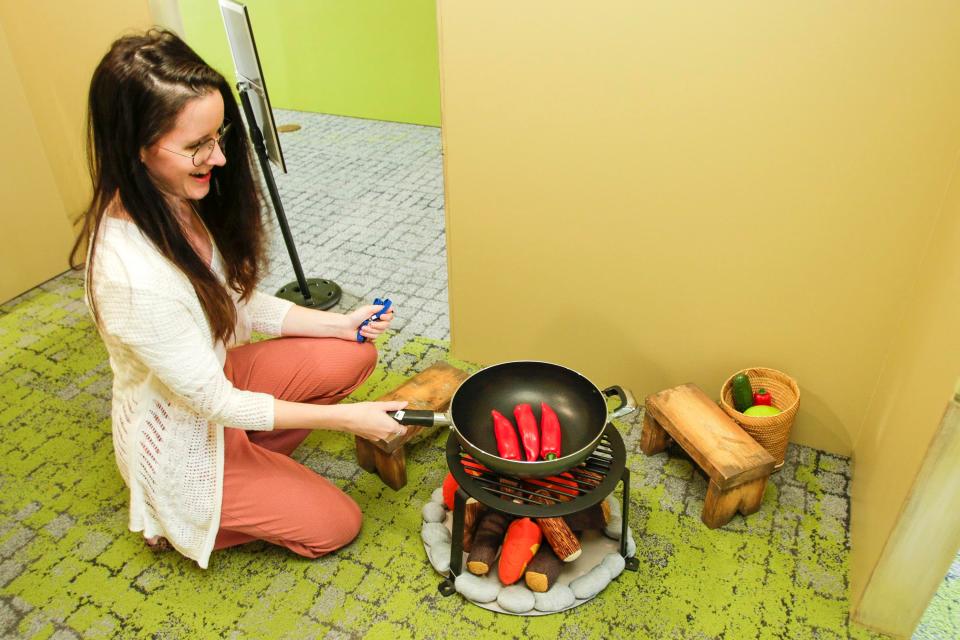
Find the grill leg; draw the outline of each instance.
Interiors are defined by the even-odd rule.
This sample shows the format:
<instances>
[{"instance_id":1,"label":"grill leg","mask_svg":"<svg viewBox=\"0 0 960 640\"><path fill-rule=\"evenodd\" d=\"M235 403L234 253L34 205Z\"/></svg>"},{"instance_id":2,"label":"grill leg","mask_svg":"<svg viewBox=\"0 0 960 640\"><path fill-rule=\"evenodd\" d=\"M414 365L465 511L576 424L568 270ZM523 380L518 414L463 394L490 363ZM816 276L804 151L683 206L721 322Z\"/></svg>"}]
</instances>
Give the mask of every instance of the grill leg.
<instances>
[{"instance_id":1,"label":"grill leg","mask_svg":"<svg viewBox=\"0 0 960 640\"><path fill-rule=\"evenodd\" d=\"M451 536L450 576L439 584L438 588L441 594L445 596L451 595L455 592L454 581L456 577L462 571L463 537L465 510L466 494L462 489L458 488L455 494Z\"/></svg>"},{"instance_id":2,"label":"grill leg","mask_svg":"<svg viewBox=\"0 0 960 640\"><path fill-rule=\"evenodd\" d=\"M620 553L625 559L625 568L631 571L637 571L639 567L639 562L636 557L627 557L627 544L629 520L630 490L630 470L625 466L621 476L621 481L623 485L622 492L622 527L620 543Z\"/></svg>"}]
</instances>

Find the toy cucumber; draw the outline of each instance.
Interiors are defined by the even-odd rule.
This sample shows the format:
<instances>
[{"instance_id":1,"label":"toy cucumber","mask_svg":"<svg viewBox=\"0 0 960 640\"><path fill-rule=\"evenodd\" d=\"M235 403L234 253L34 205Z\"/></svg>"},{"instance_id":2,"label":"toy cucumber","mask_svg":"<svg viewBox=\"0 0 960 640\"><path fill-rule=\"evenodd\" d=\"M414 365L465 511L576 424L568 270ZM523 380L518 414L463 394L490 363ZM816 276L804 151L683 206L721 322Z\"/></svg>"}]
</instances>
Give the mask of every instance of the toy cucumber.
<instances>
[{"instance_id":1,"label":"toy cucumber","mask_svg":"<svg viewBox=\"0 0 960 640\"><path fill-rule=\"evenodd\" d=\"M736 375L732 380L731 385L733 403L736 410L742 412L753 405L753 391L749 379L746 375L741 373Z\"/></svg>"}]
</instances>

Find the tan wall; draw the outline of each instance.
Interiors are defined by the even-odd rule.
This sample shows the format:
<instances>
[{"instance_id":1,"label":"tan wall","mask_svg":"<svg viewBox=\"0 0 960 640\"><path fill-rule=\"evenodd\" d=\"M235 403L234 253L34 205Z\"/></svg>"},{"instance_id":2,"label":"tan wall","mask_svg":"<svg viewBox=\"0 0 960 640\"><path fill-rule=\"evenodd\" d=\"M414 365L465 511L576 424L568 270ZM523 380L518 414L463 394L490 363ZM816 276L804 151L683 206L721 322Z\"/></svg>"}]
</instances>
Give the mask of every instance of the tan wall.
<instances>
[{"instance_id":1,"label":"tan wall","mask_svg":"<svg viewBox=\"0 0 960 640\"><path fill-rule=\"evenodd\" d=\"M960 5L910 2L702 3L609 1L588 9L582 3L537 1L466 3L439 0L452 344L457 357L486 362L517 358L542 358L570 364L601 384L620 383L643 395L690 380L715 395L731 371L759 364L781 368L798 378L804 394L793 440L831 451L850 454L939 212L960 141L960 79L957 75Z\"/></svg>"},{"instance_id":2,"label":"tan wall","mask_svg":"<svg viewBox=\"0 0 960 640\"><path fill-rule=\"evenodd\" d=\"M24 92L17 75L4 31L0 27L0 74L4 88L4 113L0 121L0 192L0 225L3 229L0 239L0 303L68 268L66 256L71 239L70 225L64 215L62 203Z\"/></svg>"},{"instance_id":3,"label":"tan wall","mask_svg":"<svg viewBox=\"0 0 960 640\"><path fill-rule=\"evenodd\" d=\"M14 117L0 125L6 134L0 142L3 172L0 176L0 195L4 200L0 221L5 231L0 237L3 276L0 282L0 300L5 300L67 269L67 254L71 240L70 220L83 211L89 197L89 179L86 172L83 131L86 95L93 69L113 39L131 29L142 29L152 24L146 1L112 0L83 3L70 3L47 0L32 1L0 0L0 30L3 34L0 61L3 70L5 106Z\"/></svg>"},{"instance_id":4,"label":"tan wall","mask_svg":"<svg viewBox=\"0 0 960 640\"><path fill-rule=\"evenodd\" d=\"M623 383L639 396L689 380L715 395L728 373L756 363L781 368L799 379L804 397L793 440L854 457L851 583L855 606L879 563L892 555L889 542L958 375L960 296L960 178L954 176L960 144L960 5L930 2L699 3L609 1L598 7L544 1L467 3L439 0L439 11L452 342L457 357L484 362L529 357L569 363L602 384ZM918 548L917 561L943 564L950 541L937 540L940 553ZM869 604L889 610L916 604L881 599ZM863 623L885 623L865 609L856 611Z\"/></svg>"},{"instance_id":5,"label":"tan wall","mask_svg":"<svg viewBox=\"0 0 960 640\"><path fill-rule=\"evenodd\" d=\"M852 495L852 521L851 594L855 603L867 592L854 617L909 636L942 579L960 543L956 533L960 474L956 458L949 462L947 476L928 474L937 481L914 481L926 458L928 466L949 443L932 444L960 371L960 168L959 164L912 293L901 305L902 322L856 446ZM943 504L906 517L911 521L897 523L908 497L916 504L954 500L952 506Z\"/></svg>"}]
</instances>

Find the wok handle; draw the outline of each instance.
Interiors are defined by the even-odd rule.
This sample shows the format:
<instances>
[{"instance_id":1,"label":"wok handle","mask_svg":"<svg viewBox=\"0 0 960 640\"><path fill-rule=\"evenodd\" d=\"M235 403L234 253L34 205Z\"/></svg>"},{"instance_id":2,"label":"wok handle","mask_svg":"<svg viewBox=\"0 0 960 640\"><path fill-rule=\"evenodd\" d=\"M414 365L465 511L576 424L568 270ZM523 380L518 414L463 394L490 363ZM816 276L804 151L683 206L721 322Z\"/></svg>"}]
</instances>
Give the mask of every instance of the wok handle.
<instances>
[{"instance_id":1,"label":"wok handle","mask_svg":"<svg viewBox=\"0 0 960 640\"><path fill-rule=\"evenodd\" d=\"M614 385L603 390L604 395L609 397L618 396L622 404L608 415L612 419L617 419L629 414L637 410L637 405L632 392L623 388L618 385Z\"/></svg>"},{"instance_id":2,"label":"wok handle","mask_svg":"<svg viewBox=\"0 0 960 640\"><path fill-rule=\"evenodd\" d=\"M435 426L449 426L450 423L445 414L435 412L428 410L411 410L406 409L394 412L390 412L387 414L401 424L409 426L415 426L427 428Z\"/></svg>"}]
</instances>

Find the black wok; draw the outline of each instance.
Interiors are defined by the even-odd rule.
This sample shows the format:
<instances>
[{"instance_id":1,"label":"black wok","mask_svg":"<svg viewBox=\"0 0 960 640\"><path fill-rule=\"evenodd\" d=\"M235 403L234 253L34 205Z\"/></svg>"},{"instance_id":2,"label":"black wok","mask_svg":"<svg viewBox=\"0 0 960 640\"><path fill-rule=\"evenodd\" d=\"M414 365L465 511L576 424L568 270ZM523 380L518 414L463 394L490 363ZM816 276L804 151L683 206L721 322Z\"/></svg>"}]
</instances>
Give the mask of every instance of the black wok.
<instances>
[{"instance_id":1,"label":"black wok","mask_svg":"<svg viewBox=\"0 0 960 640\"><path fill-rule=\"evenodd\" d=\"M435 426L448 426L455 431L464 449L492 471L521 477L542 477L557 474L578 464L587 458L597 445L609 420L628 414L637 408L631 394L617 385L602 391L588 379L575 371L559 365L535 361L514 361L493 365L477 371L462 382L454 393L447 414L418 410L399 411L393 416L402 424L426 427ZM491 413L494 408L513 421L513 409L517 404L530 403L539 424L542 402L546 402L556 413L561 425L561 455L553 460L523 461L506 460L498 456ZM611 412L607 411L606 396L618 396L622 404Z\"/></svg>"}]
</instances>

